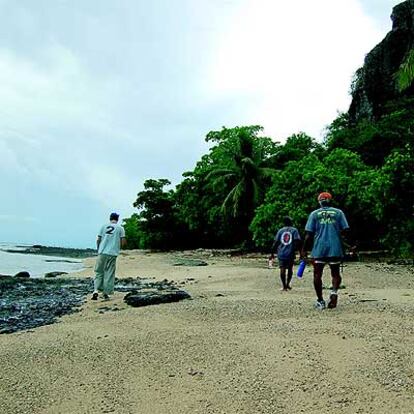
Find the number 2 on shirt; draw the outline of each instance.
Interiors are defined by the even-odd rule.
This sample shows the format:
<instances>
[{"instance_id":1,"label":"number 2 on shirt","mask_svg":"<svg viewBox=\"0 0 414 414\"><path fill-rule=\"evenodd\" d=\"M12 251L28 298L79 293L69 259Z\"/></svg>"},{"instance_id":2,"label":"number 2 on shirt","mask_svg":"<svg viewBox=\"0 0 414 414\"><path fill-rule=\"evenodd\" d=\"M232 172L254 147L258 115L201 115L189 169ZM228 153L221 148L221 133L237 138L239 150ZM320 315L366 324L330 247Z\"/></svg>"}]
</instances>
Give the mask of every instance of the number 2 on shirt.
<instances>
[{"instance_id":1,"label":"number 2 on shirt","mask_svg":"<svg viewBox=\"0 0 414 414\"><path fill-rule=\"evenodd\" d=\"M106 234L108 234L112 235L114 231L115 227L111 226L107 226L106 229Z\"/></svg>"}]
</instances>

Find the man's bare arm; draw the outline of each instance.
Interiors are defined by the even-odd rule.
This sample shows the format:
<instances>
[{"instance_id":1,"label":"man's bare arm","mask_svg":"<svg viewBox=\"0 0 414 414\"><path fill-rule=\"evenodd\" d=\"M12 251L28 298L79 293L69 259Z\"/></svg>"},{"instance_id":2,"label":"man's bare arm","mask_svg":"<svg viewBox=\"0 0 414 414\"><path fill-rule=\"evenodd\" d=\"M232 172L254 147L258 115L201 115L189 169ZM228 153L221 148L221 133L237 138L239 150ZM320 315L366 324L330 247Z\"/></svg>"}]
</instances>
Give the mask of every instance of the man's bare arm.
<instances>
[{"instance_id":1,"label":"man's bare arm","mask_svg":"<svg viewBox=\"0 0 414 414\"><path fill-rule=\"evenodd\" d=\"M304 240L300 255L301 255L302 258L306 258L307 256L307 251L310 250L310 245L313 238L313 233L311 232L306 231Z\"/></svg>"},{"instance_id":2,"label":"man's bare arm","mask_svg":"<svg viewBox=\"0 0 414 414\"><path fill-rule=\"evenodd\" d=\"M300 256L301 253L302 247L302 240L298 239L296 239L294 240L295 254L297 250Z\"/></svg>"},{"instance_id":3,"label":"man's bare arm","mask_svg":"<svg viewBox=\"0 0 414 414\"><path fill-rule=\"evenodd\" d=\"M276 252L280 242L278 241L280 240L275 240L272 245L271 249L271 253L269 259L273 260L275 256L275 252Z\"/></svg>"},{"instance_id":4,"label":"man's bare arm","mask_svg":"<svg viewBox=\"0 0 414 414\"><path fill-rule=\"evenodd\" d=\"M357 247L357 243L356 243L351 234L349 228L348 228L341 231L341 240L344 252L344 255L347 250L350 254L356 254Z\"/></svg>"},{"instance_id":5,"label":"man's bare arm","mask_svg":"<svg viewBox=\"0 0 414 414\"><path fill-rule=\"evenodd\" d=\"M96 242L97 250L99 250L99 248L102 238L101 236L98 236Z\"/></svg>"},{"instance_id":6,"label":"man's bare arm","mask_svg":"<svg viewBox=\"0 0 414 414\"><path fill-rule=\"evenodd\" d=\"M127 241L125 237L122 237L121 240L121 248L126 248L127 244Z\"/></svg>"}]
</instances>

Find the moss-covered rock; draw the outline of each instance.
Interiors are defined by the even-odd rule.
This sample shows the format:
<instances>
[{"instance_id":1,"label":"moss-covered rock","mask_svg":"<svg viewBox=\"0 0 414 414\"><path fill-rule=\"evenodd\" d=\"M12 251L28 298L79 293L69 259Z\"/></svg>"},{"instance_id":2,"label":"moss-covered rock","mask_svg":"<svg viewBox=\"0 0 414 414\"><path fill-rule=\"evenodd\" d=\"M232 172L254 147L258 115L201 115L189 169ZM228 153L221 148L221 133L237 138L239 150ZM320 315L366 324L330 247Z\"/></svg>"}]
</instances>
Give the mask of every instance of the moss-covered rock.
<instances>
[{"instance_id":1,"label":"moss-covered rock","mask_svg":"<svg viewBox=\"0 0 414 414\"><path fill-rule=\"evenodd\" d=\"M407 0L394 7L391 17L393 24L392 29L386 36L383 41L367 54L363 67L357 71L352 88L352 101L349 111L349 116L351 123L355 124L364 119L377 120L386 113L389 102L405 96L414 96L414 84L403 92L399 92L396 86L395 74L414 46L414 0Z\"/></svg>"}]
</instances>

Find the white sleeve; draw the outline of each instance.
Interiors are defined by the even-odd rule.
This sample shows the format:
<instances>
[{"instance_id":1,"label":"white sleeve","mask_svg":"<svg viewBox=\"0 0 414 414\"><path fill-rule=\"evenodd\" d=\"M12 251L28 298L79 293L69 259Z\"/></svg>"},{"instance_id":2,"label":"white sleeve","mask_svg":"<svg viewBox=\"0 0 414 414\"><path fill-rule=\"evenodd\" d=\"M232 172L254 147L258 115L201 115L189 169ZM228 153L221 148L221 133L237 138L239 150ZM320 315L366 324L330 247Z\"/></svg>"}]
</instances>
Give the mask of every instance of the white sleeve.
<instances>
[{"instance_id":1,"label":"white sleeve","mask_svg":"<svg viewBox=\"0 0 414 414\"><path fill-rule=\"evenodd\" d=\"M104 233L104 230L105 226L102 226L98 234L98 237L103 237Z\"/></svg>"}]
</instances>

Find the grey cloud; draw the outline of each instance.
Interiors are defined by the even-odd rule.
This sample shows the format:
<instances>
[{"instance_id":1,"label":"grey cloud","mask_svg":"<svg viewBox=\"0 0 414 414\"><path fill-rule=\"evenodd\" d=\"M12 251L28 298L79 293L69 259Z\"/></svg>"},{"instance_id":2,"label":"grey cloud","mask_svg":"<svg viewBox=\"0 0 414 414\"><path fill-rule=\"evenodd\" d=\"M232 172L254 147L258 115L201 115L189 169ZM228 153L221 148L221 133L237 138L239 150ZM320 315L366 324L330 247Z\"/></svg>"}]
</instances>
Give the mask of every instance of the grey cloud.
<instances>
[{"instance_id":1,"label":"grey cloud","mask_svg":"<svg viewBox=\"0 0 414 414\"><path fill-rule=\"evenodd\" d=\"M145 178L165 177L177 183L182 172L191 169L207 147L203 136L211 129L253 122L251 111L258 97L238 91L227 94L214 94L209 91L208 69L215 57L215 50L243 1L224 2L220 0L141 0L0 0L0 12L4 18L0 27L0 146L4 160L0 165L2 188L6 201L0 207L4 241L16 241L94 245L95 229L111 210L117 210L124 216L132 211L131 205ZM16 221L15 217L33 217L32 221Z\"/></svg>"}]
</instances>

